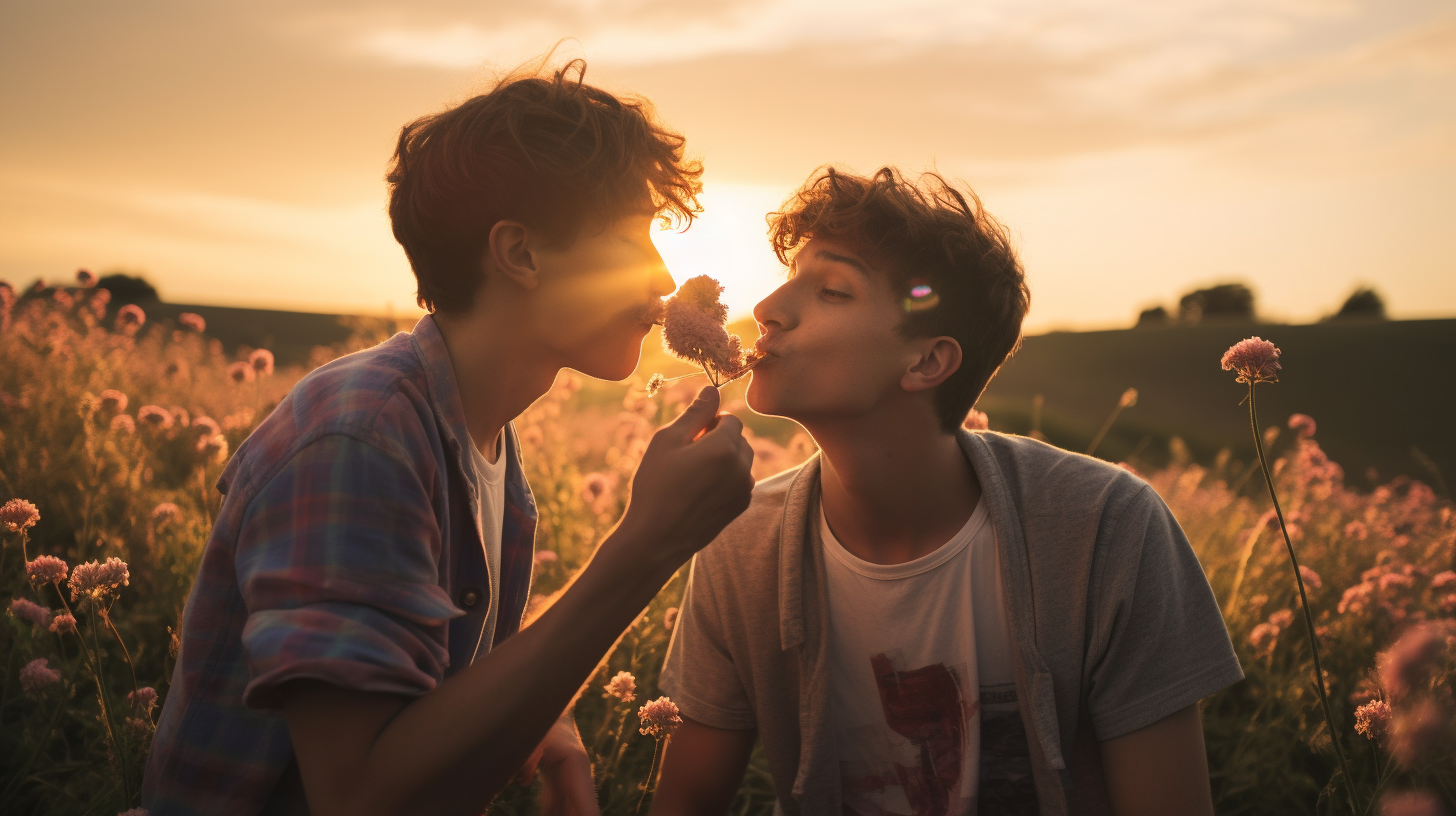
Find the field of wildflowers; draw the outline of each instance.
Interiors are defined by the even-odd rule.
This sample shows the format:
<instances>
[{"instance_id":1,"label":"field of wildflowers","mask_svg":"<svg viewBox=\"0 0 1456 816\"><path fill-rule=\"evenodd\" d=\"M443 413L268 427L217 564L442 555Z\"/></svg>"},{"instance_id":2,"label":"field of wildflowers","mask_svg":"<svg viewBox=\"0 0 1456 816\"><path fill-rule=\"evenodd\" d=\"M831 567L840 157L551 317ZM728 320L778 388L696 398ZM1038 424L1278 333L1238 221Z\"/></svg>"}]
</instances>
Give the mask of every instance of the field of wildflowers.
<instances>
[{"instance_id":1,"label":"field of wildflowers","mask_svg":"<svg viewBox=\"0 0 1456 816\"><path fill-rule=\"evenodd\" d=\"M18 293L0 283L0 582L8 610L0 630L0 813L113 815L134 808L157 707L166 697L182 607L220 497L212 486L228 456L306 370L278 365L263 348L226 353L195 314L162 324L135 306L114 307L86 274L73 284ZM1456 520L1452 505L1422 483L1401 478L1365 493L1346 487L1340 467L1323 455L1314 418L1297 415L1260 431L1284 520L1276 517L1253 446L1198 463L1175 438L1167 467L1123 463L1152 484L1172 507L1193 543L1220 603L1248 679L1205 701L1204 724L1218 814L1351 813L1456 813L1456 569ZM567 374L517 422L540 512L534 607L564 585L622 511L627 484L653 430L689 401L702 380L672 381L649 399L643 381L611 385ZM683 586L681 574L664 589L603 662L575 705L579 729L593 760L604 813L634 813L641 807L675 713L655 685ZM793 425L749 418L758 478L802 462L815 448ZM755 757L732 812L767 813L773 792L761 757ZM1280 526L1297 555L1330 703L1325 717L1297 582ZM535 813L535 790L515 786L500 797L491 812ZM383 338L361 334L348 346L316 350L316 363ZM1230 382L1229 411L1239 411L1240 387ZM996 418L975 413L970 423L997 427Z\"/></svg>"}]
</instances>

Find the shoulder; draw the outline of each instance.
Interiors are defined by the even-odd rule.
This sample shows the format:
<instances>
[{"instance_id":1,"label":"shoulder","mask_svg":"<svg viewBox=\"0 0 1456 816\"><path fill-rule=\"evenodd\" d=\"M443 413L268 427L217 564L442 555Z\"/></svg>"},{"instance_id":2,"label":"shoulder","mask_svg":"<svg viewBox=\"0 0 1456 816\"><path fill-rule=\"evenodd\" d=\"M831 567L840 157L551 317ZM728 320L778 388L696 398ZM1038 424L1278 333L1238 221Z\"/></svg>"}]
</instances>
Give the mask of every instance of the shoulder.
<instances>
[{"instance_id":1,"label":"shoulder","mask_svg":"<svg viewBox=\"0 0 1456 816\"><path fill-rule=\"evenodd\" d=\"M779 563L779 541L789 498L799 478L813 478L816 472L804 473L810 463L805 463L760 481L755 486L749 507L725 528L697 557L701 570L715 575L741 575L747 572L760 572L776 577Z\"/></svg>"},{"instance_id":2,"label":"shoulder","mask_svg":"<svg viewBox=\"0 0 1456 816\"><path fill-rule=\"evenodd\" d=\"M235 479L264 480L299 452L319 440L332 437L349 437L377 448L410 466L424 465L439 442L422 364L409 335L402 332L376 346L337 359L304 376L239 448L230 467Z\"/></svg>"},{"instance_id":3,"label":"shoulder","mask_svg":"<svg viewBox=\"0 0 1456 816\"><path fill-rule=\"evenodd\" d=\"M1039 512L1057 508L1062 512L1118 511L1132 503L1160 501L1147 483L1129 469L1086 455L1069 451L1028 437L982 431L970 435L963 445L981 445L981 453L972 457L992 466L993 473L984 473L982 468L977 469L978 477L1002 479L1014 500L1024 511Z\"/></svg>"}]
</instances>

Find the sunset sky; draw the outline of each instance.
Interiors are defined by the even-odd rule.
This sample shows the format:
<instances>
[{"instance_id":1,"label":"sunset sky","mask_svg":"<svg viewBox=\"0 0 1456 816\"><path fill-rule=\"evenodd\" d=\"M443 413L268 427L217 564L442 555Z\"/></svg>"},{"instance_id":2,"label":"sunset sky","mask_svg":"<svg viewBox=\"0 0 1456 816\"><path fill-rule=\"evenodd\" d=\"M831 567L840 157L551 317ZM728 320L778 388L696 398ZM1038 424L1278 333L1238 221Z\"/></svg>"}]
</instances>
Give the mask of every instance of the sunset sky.
<instances>
[{"instance_id":1,"label":"sunset sky","mask_svg":"<svg viewBox=\"0 0 1456 816\"><path fill-rule=\"evenodd\" d=\"M0 16L0 278L22 286L39 276L58 283L80 268L142 272L172 301L346 312L413 311L413 280L385 218L384 169L400 125L488 88L492 76L571 38L557 53L588 59L588 82L648 97L707 167L703 218L686 233L658 237L676 279L707 272L721 279L734 312L743 314L780 280L762 219L815 168L827 162L866 173L889 163L911 172L934 168L971 186L1016 236L1034 293L1028 330L1113 327L1198 285L1241 280L1254 288L1265 317L1306 322L1334 310L1355 285L1375 285L1396 317L1456 316L1456 11L1450 0L971 0L960 1L752 0L354 3L254 1L245 3L2 3Z\"/></svg>"}]
</instances>

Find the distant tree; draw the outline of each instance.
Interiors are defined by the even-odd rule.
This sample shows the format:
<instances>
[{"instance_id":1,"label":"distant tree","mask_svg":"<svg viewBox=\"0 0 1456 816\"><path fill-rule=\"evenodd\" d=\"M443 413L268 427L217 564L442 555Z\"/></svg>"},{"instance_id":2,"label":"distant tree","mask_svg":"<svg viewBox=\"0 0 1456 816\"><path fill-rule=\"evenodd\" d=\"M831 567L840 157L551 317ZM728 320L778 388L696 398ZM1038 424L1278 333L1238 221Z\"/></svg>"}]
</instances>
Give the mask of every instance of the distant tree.
<instances>
[{"instance_id":1,"label":"distant tree","mask_svg":"<svg viewBox=\"0 0 1456 816\"><path fill-rule=\"evenodd\" d=\"M101 277L97 283L98 288L107 288L111 292L113 304L124 304L160 300L157 290L141 276L134 276L121 273L112 273Z\"/></svg>"},{"instance_id":2,"label":"distant tree","mask_svg":"<svg viewBox=\"0 0 1456 816\"><path fill-rule=\"evenodd\" d=\"M1332 320L1386 320L1385 305L1383 299L1375 290L1367 287L1359 287L1352 292L1337 312L1327 319Z\"/></svg>"},{"instance_id":3,"label":"distant tree","mask_svg":"<svg viewBox=\"0 0 1456 816\"><path fill-rule=\"evenodd\" d=\"M1167 326L1171 319L1168 310L1162 306L1156 306L1151 308L1145 309L1140 312L1137 320L1136 327L1143 328Z\"/></svg>"},{"instance_id":4,"label":"distant tree","mask_svg":"<svg viewBox=\"0 0 1456 816\"><path fill-rule=\"evenodd\" d=\"M1187 324L1196 324L1208 320L1253 320L1255 316L1253 292L1245 285L1237 283L1227 283L1193 291L1183 296L1179 302L1179 322Z\"/></svg>"}]
</instances>

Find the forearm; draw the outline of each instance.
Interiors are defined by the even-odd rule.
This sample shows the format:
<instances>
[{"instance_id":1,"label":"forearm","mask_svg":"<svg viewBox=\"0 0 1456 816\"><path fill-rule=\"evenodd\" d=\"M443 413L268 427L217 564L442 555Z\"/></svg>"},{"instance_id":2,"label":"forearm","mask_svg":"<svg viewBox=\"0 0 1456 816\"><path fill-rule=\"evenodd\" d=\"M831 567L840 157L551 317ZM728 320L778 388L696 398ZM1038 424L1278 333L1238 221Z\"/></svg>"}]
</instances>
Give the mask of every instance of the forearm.
<instances>
[{"instance_id":1,"label":"forearm","mask_svg":"<svg viewBox=\"0 0 1456 816\"><path fill-rule=\"evenodd\" d=\"M636 568L608 559L593 559L557 601L529 626L432 691L402 707L377 734L361 760L349 804L338 811L352 813L475 814L510 781L617 638L659 590L671 572Z\"/></svg>"},{"instance_id":2,"label":"forearm","mask_svg":"<svg viewBox=\"0 0 1456 816\"><path fill-rule=\"evenodd\" d=\"M684 716L684 722L668 742L664 752L660 775L649 816L709 816L726 813L743 778L756 737L756 732L713 728Z\"/></svg>"}]
</instances>

